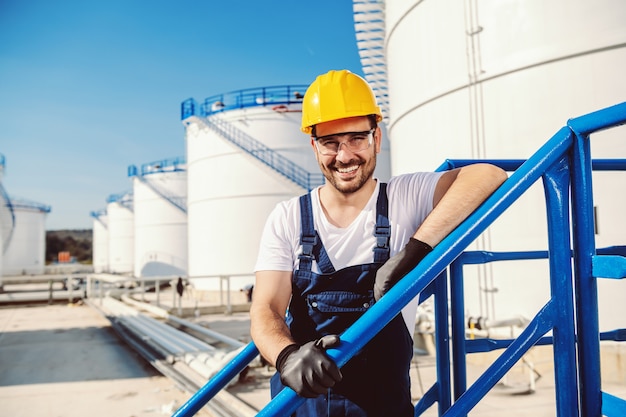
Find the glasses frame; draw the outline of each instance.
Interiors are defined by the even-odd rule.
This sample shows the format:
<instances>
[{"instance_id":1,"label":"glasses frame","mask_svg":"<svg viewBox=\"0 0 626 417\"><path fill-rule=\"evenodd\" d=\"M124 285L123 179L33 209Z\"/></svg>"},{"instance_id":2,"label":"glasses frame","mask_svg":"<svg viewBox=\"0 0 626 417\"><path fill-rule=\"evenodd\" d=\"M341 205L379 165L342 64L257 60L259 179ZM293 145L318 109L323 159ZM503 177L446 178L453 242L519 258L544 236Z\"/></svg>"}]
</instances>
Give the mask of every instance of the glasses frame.
<instances>
[{"instance_id":1,"label":"glasses frame","mask_svg":"<svg viewBox=\"0 0 626 417\"><path fill-rule=\"evenodd\" d=\"M353 153L356 153L364 151L370 148L373 142L376 127L371 128L371 129L364 131L346 132L328 135L323 136L319 137L313 137L318 153L325 156L336 156L339 152L342 145L345 145L348 150ZM339 137L349 135L356 135L359 134L367 134L368 136L367 147L356 151L350 149L348 145L348 141L339 142L338 145L337 151L335 152L324 150L319 146L318 140L332 137Z\"/></svg>"}]
</instances>

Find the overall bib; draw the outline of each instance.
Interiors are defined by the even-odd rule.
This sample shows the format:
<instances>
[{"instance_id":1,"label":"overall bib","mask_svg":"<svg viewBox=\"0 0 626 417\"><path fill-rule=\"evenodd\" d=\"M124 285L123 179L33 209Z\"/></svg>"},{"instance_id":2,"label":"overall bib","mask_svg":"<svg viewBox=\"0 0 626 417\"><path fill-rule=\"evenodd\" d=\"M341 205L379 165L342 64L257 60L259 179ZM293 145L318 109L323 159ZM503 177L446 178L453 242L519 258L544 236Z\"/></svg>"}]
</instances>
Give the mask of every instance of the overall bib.
<instances>
[{"instance_id":1,"label":"overall bib","mask_svg":"<svg viewBox=\"0 0 626 417\"><path fill-rule=\"evenodd\" d=\"M300 198L301 222L301 244L303 248L298 269L293 273L292 294L287 320L292 336L299 345L329 334L340 334L351 325L374 303L373 288L376 272L389 257L390 229L387 212L386 184L381 183L377 204L375 235L378 244L374 248L374 262L335 270L314 227L310 194L305 194ZM294 415L298 417L338 416L379 417L387 416L400 417L411 417L414 413L410 392L409 369L413 351L412 338L400 313L393 320L341 369L343 380L323 395L313 399L307 399ZM283 387L277 372L270 383L273 398ZM317 262L321 273L315 273L311 270L313 259Z\"/></svg>"}]
</instances>

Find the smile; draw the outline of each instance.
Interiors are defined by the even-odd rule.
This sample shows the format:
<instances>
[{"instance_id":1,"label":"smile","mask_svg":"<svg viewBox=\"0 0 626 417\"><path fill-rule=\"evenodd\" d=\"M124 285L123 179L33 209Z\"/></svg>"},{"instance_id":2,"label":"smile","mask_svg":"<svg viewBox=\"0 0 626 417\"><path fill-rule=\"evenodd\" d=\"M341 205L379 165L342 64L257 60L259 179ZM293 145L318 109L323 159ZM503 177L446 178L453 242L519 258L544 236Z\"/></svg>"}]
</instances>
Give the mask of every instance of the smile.
<instances>
[{"instance_id":1,"label":"smile","mask_svg":"<svg viewBox=\"0 0 626 417\"><path fill-rule=\"evenodd\" d=\"M354 165L354 166L343 168L337 168L337 171L341 173L349 173L354 171L358 169L359 165Z\"/></svg>"}]
</instances>

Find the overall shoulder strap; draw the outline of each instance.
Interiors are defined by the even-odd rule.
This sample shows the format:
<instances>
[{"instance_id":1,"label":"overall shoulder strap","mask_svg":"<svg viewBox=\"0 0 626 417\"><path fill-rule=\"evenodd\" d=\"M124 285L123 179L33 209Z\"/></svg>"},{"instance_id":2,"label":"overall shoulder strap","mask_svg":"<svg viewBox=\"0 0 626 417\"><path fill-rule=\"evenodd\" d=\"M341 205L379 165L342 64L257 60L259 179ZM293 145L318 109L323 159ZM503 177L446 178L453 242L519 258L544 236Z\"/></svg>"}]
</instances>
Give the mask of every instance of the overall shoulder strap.
<instances>
[{"instance_id":1,"label":"overall shoulder strap","mask_svg":"<svg viewBox=\"0 0 626 417\"><path fill-rule=\"evenodd\" d=\"M376 208L376 224L374 234L376 238L376 247L374 247L374 262L386 262L389 258L390 250L389 245L390 241L391 231L388 215L388 201L386 189L387 183L381 183L380 185Z\"/></svg>"},{"instance_id":2,"label":"overall shoulder strap","mask_svg":"<svg viewBox=\"0 0 626 417\"><path fill-rule=\"evenodd\" d=\"M302 247L302 253L299 257L300 263L299 270L311 270L313 260L316 260L322 273L329 273L336 272L331 262L320 238L314 227L314 220L312 210L312 205L310 193L306 193L300 197L301 229L300 243Z\"/></svg>"}]
</instances>

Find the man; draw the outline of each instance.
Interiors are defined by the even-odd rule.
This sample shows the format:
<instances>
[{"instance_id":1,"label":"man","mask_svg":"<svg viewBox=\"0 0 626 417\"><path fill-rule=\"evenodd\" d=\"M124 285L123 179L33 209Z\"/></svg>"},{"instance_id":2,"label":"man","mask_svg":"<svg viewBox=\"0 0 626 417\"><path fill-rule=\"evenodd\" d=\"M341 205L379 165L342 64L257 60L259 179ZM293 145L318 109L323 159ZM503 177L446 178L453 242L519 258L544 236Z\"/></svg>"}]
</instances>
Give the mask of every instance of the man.
<instances>
[{"instance_id":1,"label":"man","mask_svg":"<svg viewBox=\"0 0 626 417\"><path fill-rule=\"evenodd\" d=\"M262 356L277 367L278 372L272 380L272 396L276 395L284 386L289 386L302 396L309 398L296 412L296 416L413 416L409 376L416 302L409 305L340 370L325 353L325 349L340 346L339 335L400 279L410 271L446 236L486 199L507 177L505 172L489 164L477 164L442 173L418 173L396 176L384 185L373 177L377 155L381 146L381 131L377 124L383 119L371 89L361 77L344 70L321 74L308 88L303 99L302 131L310 135L312 149L327 183L300 197L278 204L269 217L263 233L256 269L255 293L251 307L251 334Z\"/></svg>"}]
</instances>

